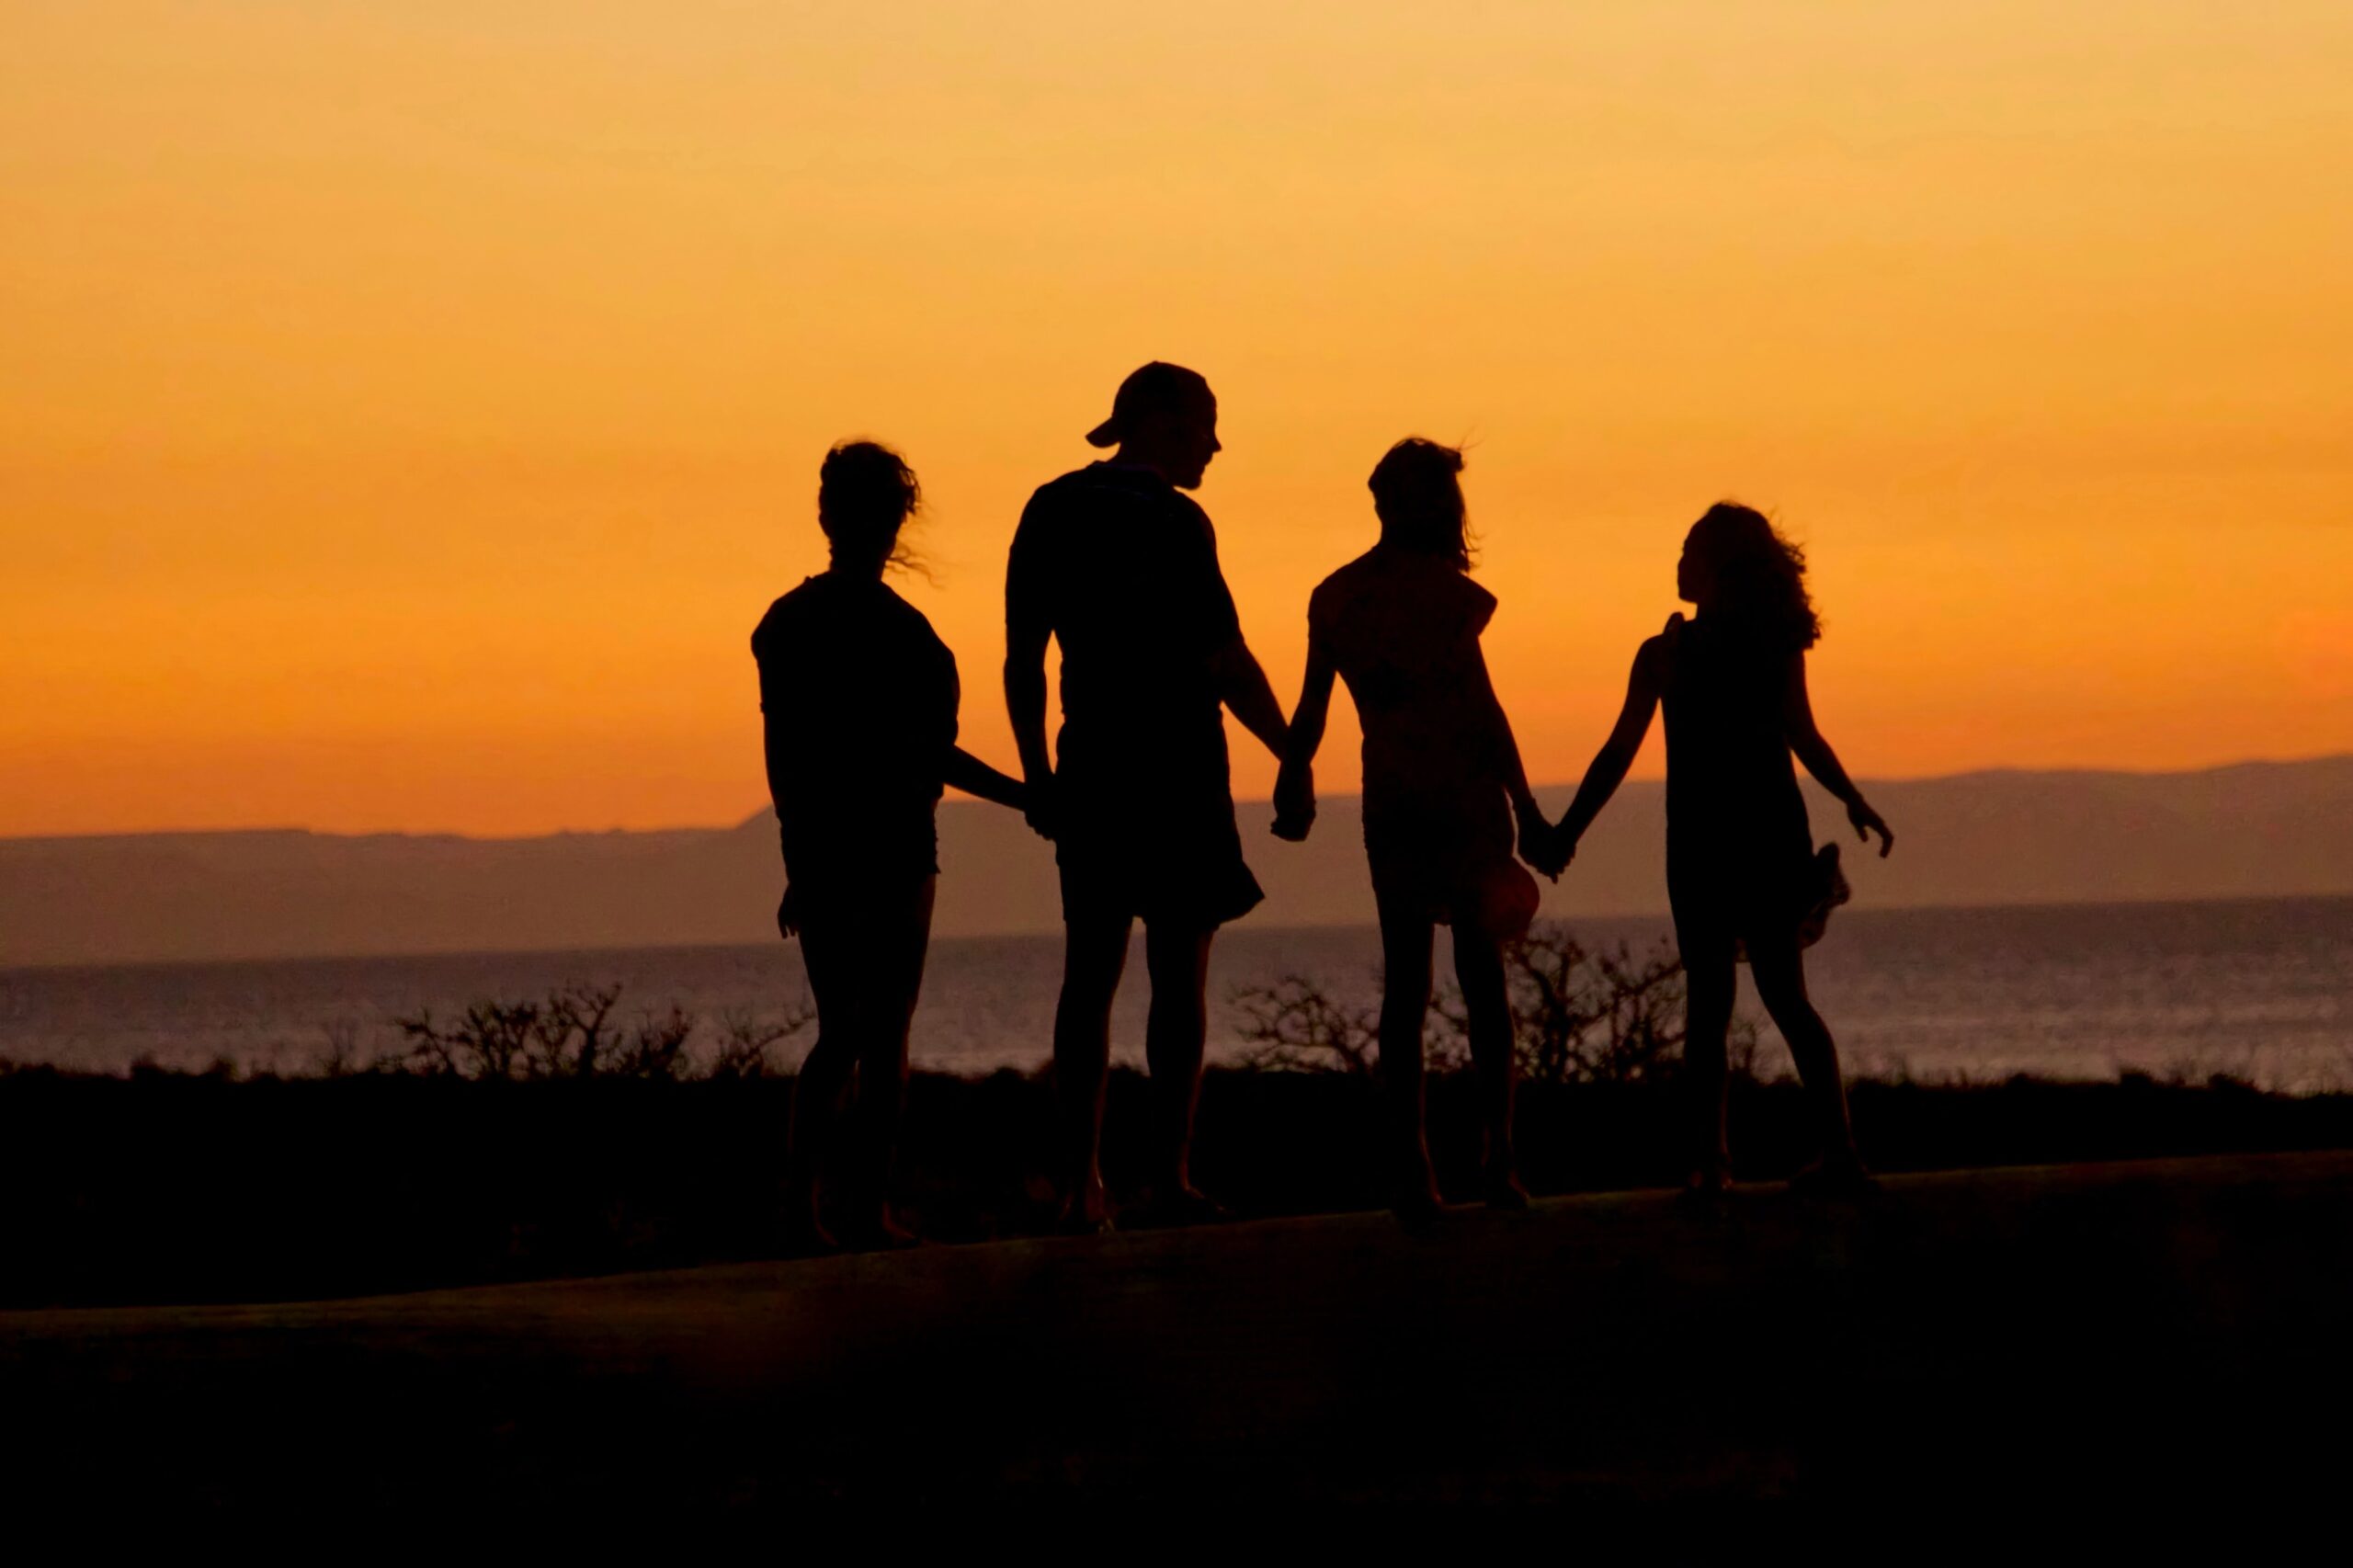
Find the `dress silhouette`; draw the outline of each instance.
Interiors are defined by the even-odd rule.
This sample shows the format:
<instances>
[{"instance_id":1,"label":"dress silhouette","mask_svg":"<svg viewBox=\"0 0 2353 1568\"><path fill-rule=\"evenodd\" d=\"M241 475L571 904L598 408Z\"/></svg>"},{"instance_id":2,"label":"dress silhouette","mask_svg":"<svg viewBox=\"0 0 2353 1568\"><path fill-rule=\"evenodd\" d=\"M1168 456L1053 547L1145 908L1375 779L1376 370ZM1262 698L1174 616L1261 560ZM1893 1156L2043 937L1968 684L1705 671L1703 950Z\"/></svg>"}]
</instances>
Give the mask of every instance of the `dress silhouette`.
<instances>
[{"instance_id":1,"label":"dress silhouette","mask_svg":"<svg viewBox=\"0 0 2353 1568\"><path fill-rule=\"evenodd\" d=\"M1622 779L1663 702L1667 732L1667 886L1688 991L1685 1066L1691 1091L1694 1144L1688 1186L1696 1195L1716 1194L1729 1183L1726 1040L1735 997L1737 962L1747 960L1760 1000L1787 1041L1812 1103L1823 1155L1796 1178L1802 1187L1851 1192L1870 1184L1854 1140L1834 1040L1807 994L1802 950L1845 892L1835 845L1815 852L1791 754L1845 806L1860 838L1878 833L1884 857L1893 837L1848 777L1813 717L1804 657L1820 632L1804 583L1804 556L1753 508L1720 503L1689 529L1677 570L1678 594L1699 609L1688 622L1679 613L1637 651L1618 726L1596 756L1556 835L1555 858L1565 859Z\"/></svg>"},{"instance_id":2,"label":"dress silhouette","mask_svg":"<svg viewBox=\"0 0 2353 1568\"><path fill-rule=\"evenodd\" d=\"M831 543L832 565L773 603L751 639L760 679L766 766L790 883L778 917L783 934L800 937L820 1032L799 1074L789 1140L789 1223L795 1244L891 1244L910 1239L889 1206L890 1176L904 1091L909 1028L925 964L938 870L935 812L945 782L1001 804L1023 805L1022 786L957 747L960 689L955 659L922 614L881 581L885 565L902 557L900 528L920 502L915 478L895 453L870 441L836 446L821 469L820 519ZM841 1121L854 1080L857 1098L844 1156Z\"/></svg>"},{"instance_id":3,"label":"dress silhouette","mask_svg":"<svg viewBox=\"0 0 2353 1568\"><path fill-rule=\"evenodd\" d=\"M1411 437L1386 453L1370 480L1381 526L1381 542L1321 583L1310 600L1308 667L1277 790L1278 835L1303 839L1314 815L1311 765L1324 735L1335 675L1347 685L1362 722L1363 832L1383 939L1384 982L1379 1047L1388 1108L1392 1202L1404 1213L1427 1213L1438 1203L1424 1129L1423 1032L1431 987L1434 926L1449 925L1485 1113L1487 1201L1497 1206L1524 1207L1512 1143L1513 1031L1500 948L1525 934L1538 906L1537 886L1513 859L1518 827L1546 842L1508 722L1495 694L1479 641L1497 601L1470 578L1459 450Z\"/></svg>"},{"instance_id":4,"label":"dress silhouette","mask_svg":"<svg viewBox=\"0 0 2353 1568\"><path fill-rule=\"evenodd\" d=\"M1153 1202L1164 1220L1214 1217L1220 1210L1193 1186L1188 1155L1205 1042L1207 964L1215 928L1250 910L1263 896L1243 857L1231 795L1222 710L1229 709L1271 750L1282 744L1282 714L1243 637L1208 517L1188 496L1218 449L1215 399L1199 374L1158 361L1134 371L1119 389L1111 417L1086 437L1115 454L1040 487L1024 511L1007 562L1006 691L1037 830L1055 841L1066 932L1064 978L1057 1010L1053 1058L1062 1108L1064 1226L1080 1232L1105 1229L1111 1216L1100 1169L1101 1117L1109 1049L1109 1017L1134 921L1142 921L1152 995L1145 1042L1157 1110ZM1050 639L1060 645L1063 724L1052 754L1047 749L1045 655Z\"/></svg>"}]
</instances>

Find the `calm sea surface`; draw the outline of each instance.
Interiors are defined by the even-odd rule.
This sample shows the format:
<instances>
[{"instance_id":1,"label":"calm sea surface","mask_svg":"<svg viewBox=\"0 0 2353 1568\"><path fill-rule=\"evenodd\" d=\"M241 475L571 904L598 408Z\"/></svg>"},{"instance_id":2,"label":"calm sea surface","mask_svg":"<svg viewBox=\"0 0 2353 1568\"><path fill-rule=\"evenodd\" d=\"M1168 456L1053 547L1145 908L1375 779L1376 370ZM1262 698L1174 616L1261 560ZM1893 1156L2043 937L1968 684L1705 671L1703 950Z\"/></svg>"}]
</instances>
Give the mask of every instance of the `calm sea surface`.
<instances>
[{"instance_id":1,"label":"calm sea surface","mask_svg":"<svg viewBox=\"0 0 2353 1568\"><path fill-rule=\"evenodd\" d=\"M2353 1086L2353 898L1998 909L1843 912L1809 960L1814 990L1852 1074L1985 1080L2018 1073L2104 1080L2125 1069L2199 1078L2219 1071L2290 1091ZM566 984L621 983L626 1016L682 1006L709 1020L785 1015L806 997L797 948L761 946L0 971L0 1059L117 1072L141 1060L199 1068L223 1058L245 1069L308 1070L337 1045L362 1059L398 1045L393 1019L428 1008L445 1017L477 1000L529 998ZM1061 952L1056 938L1010 937L935 943L913 1050L918 1066L964 1073L1039 1066L1047 1057ZM1211 986L1213 1056L1238 1056L1236 990L1301 974L1350 1005L1378 1000L1378 939L1370 929L1265 930L1241 926L1219 938ZM1121 1060L1140 1062L1145 992L1139 950L1115 1015L1115 1044ZM1664 920L1571 922L1582 940L1648 947L1667 935ZM805 1031L779 1049L789 1062L809 1043ZM1765 1064L1783 1060L1768 1028Z\"/></svg>"}]
</instances>

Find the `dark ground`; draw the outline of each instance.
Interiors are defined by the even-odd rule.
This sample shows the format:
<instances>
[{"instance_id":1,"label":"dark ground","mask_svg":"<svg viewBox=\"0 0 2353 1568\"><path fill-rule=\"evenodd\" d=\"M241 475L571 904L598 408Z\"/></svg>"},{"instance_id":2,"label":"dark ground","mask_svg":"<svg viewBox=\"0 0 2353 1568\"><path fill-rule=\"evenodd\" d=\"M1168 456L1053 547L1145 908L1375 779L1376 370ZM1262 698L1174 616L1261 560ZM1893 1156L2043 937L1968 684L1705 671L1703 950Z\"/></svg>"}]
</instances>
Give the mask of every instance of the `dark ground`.
<instances>
[{"instance_id":1,"label":"dark ground","mask_svg":"<svg viewBox=\"0 0 2353 1568\"><path fill-rule=\"evenodd\" d=\"M0 1075L0 1187L6 1233L0 1308L303 1299L773 1257L778 1182L791 1085L788 1079L675 1082L614 1078L490 1083L399 1074L274 1081L144 1072L125 1079L22 1071ZM2353 1096L2284 1098L2230 1085L2180 1086L2139 1080L2101 1085L2019 1082L1967 1089L1860 1084L1854 1110L1867 1155L1883 1172L2353 1146ZM1370 1081L1329 1074L1212 1073L1201 1106L1197 1177L1245 1217L1345 1211L1380 1205L1377 1092ZM924 1076L914 1083L898 1188L910 1215L927 1237L962 1242L1042 1233L1051 1221L1050 1085L1009 1073L981 1081ZM1518 1133L1527 1180L1539 1195L1668 1186L1677 1177L1678 1108L1664 1085L1526 1085ZM1795 1087L1746 1084L1737 1090L1732 1120L1738 1173L1751 1181L1783 1177L1809 1154ZM1477 1192L1476 1120L1467 1081L1433 1083L1432 1137L1449 1191ZM1147 1117L1144 1083L1115 1075L1106 1150L1115 1190L1136 1197Z\"/></svg>"},{"instance_id":2,"label":"dark ground","mask_svg":"<svg viewBox=\"0 0 2353 1568\"><path fill-rule=\"evenodd\" d=\"M1915 1559L1995 1517L2059 1504L2098 1533L2021 1538L2002 1555L2051 1556L2218 1507L2252 1521L2336 1495L2346 1456L2353 1154L2327 1153L1900 1176L1862 1206L1823 1206L1760 1187L1704 1215L1652 1192L1551 1199L1524 1216L1465 1212L1413 1233L1382 1214L1333 1215L1082 1240L1042 1240L306 1304L0 1312L0 1483L15 1512L130 1507L164 1521L218 1507L256 1525L324 1512L338 1534L494 1512L522 1522L683 1527L727 1508L784 1519L813 1503L881 1504L893 1529L928 1506L986 1499L1116 1502L1128 1524L1186 1533L1268 1502L1575 1501L1578 1540L1614 1510L1654 1506L1659 1540L1751 1504L1824 1509L1839 1531L1817 1555Z\"/></svg>"}]
</instances>

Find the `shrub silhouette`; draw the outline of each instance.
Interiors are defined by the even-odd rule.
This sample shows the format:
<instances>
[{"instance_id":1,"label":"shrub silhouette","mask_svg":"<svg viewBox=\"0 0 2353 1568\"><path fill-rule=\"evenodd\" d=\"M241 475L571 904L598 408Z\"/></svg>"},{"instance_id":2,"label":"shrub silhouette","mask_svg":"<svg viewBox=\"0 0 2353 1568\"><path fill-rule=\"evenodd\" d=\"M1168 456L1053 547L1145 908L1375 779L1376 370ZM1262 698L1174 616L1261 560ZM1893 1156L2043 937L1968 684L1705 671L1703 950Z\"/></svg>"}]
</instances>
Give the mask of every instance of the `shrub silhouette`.
<instances>
[{"instance_id":1,"label":"shrub silhouette","mask_svg":"<svg viewBox=\"0 0 2353 1568\"><path fill-rule=\"evenodd\" d=\"M668 1081L694 1078L744 1079L773 1075L779 1068L769 1050L808 1026L815 1013L805 1001L777 1018L753 1014L731 1014L721 1020L717 1047L702 1058L691 1049L703 1026L696 1014L677 1005L626 1026L615 1020L622 985L562 987L540 1000L475 1002L452 1022L437 1021L429 1009L394 1020L406 1048L377 1061L376 1072L493 1081L620 1078ZM346 1071L338 1058L328 1063L329 1076Z\"/></svg>"},{"instance_id":2,"label":"shrub silhouette","mask_svg":"<svg viewBox=\"0 0 2353 1568\"><path fill-rule=\"evenodd\" d=\"M1590 950L1559 922L1541 922L1505 950L1518 1072L1524 1082L1550 1085L1645 1083L1671 1077L1679 1066L1683 1036L1684 978L1681 960L1665 937L1638 954L1628 943ZM1372 1075L1378 1067L1377 1009L1345 1007L1312 978L1292 973L1268 986L1239 987L1232 998L1244 1016L1239 1033L1250 1045L1245 1063L1258 1069ZM1434 1009L1439 1027L1429 1049L1433 1071L1456 1073L1468 1067L1468 1024L1459 989L1449 983L1439 987ZM1733 1069L1743 1078L1754 1076L1755 1026L1743 1017L1733 1022Z\"/></svg>"}]
</instances>

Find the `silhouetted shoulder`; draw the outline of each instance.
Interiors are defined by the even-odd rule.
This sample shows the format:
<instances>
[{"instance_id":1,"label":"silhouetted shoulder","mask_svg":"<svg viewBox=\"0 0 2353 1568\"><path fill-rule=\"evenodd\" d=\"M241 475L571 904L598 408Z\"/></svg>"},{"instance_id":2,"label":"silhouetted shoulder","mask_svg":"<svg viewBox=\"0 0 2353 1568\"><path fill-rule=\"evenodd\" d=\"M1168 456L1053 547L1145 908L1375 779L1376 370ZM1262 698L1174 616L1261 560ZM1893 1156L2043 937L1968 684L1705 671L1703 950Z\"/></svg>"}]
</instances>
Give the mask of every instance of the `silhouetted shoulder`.
<instances>
[{"instance_id":1,"label":"silhouetted shoulder","mask_svg":"<svg viewBox=\"0 0 2353 1568\"><path fill-rule=\"evenodd\" d=\"M1066 518L1082 518L1111 513L1145 509L1168 517L1181 517L1213 536L1211 521L1199 503L1148 469L1099 460L1066 473L1037 488L1024 510L1024 526L1034 519L1048 526Z\"/></svg>"},{"instance_id":2,"label":"silhouetted shoulder","mask_svg":"<svg viewBox=\"0 0 2353 1568\"><path fill-rule=\"evenodd\" d=\"M1219 699L1212 655L1241 635L1238 615L1219 565L1214 535L1203 510L1154 470L1104 461L1062 476L1035 491L1017 528L1007 565L1005 597L1009 647L1021 647L1050 635L1060 644L1064 719L1084 728L1100 722L1150 728L1179 710L1188 724L1215 715Z\"/></svg>"},{"instance_id":3,"label":"silhouetted shoulder","mask_svg":"<svg viewBox=\"0 0 2353 1568\"><path fill-rule=\"evenodd\" d=\"M752 633L751 649L756 659L765 664L778 654L801 616L803 598L811 584L817 579L806 578L801 585L772 601Z\"/></svg>"},{"instance_id":4,"label":"silhouetted shoulder","mask_svg":"<svg viewBox=\"0 0 2353 1568\"><path fill-rule=\"evenodd\" d=\"M852 580L828 574L812 577L773 602L752 634L752 652L761 669L764 706L783 681L837 687L848 670L875 668L874 660L953 694L959 687L954 656L923 613L885 584L874 579Z\"/></svg>"},{"instance_id":5,"label":"silhouetted shoulder","mask_svg":"<svg viewBox=\"0 0 2353 1568\"><path fill-rule=\"evenodd\" d=\"M1309 612L1311 638L1347 638L1358 631L1384 640L1414 628L1435 632L1443 640L1478 636L1487 626L1498 603L1493 595L1448 562L1417 552L1378 546L1329 574L1311 596Z\"/></svg>"},{"instance_id":6,"label":"silhouetted shoulder","mask_svg":"<svg viewBox=\"0 0 2353 1568\"><path fill-rule=\"evenodd\" d=\"M1669 676L1684 624L1684 617L1679 612L1671 616L1662 631L1645 640L1638 648L1633 666L1636 678L1648 681L1654 687L1663 687Z\"/></svg>"},{"instance_id":7,"label":"silhouetted shoulder","mask_svg":"<svg viewBox=\"0 0 2353 1568\"><path fill-rule=\"evenodd\" d=\"M755 651L813 623L832 623L847 619L870 620L891 632L934 643L939 641L926 616L884 582L843 580L829 574L811 577L773 602L754 632Z\"/></svg>"}]
</instances>

